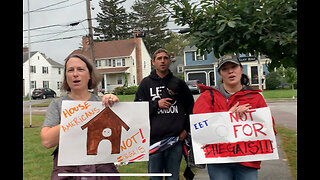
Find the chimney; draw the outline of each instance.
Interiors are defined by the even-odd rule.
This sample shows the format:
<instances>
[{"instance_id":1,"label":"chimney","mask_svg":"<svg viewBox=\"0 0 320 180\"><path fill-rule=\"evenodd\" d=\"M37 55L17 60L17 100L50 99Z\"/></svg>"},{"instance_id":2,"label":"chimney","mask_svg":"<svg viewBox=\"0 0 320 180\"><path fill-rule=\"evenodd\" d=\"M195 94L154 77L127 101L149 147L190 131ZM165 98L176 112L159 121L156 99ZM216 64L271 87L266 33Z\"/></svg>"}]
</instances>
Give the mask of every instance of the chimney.
<instances>
[{"instance_id":1,"label":"chimney","mask_svg":"<svg viewBox=\"0 0 320 180\"><path fill-rule=\"evenodd\" d=\"M89 42L89 37L85 36L83 36L82 39L82 43L83 49L88 49L90 47Z\"/></svg>"},{"instance_id":2,"label":"chimney","mask_svg":"<svg viewBox=\"0 0 320 180\"><path fill-rule=\"evenodd\" d=\"M142 79L142 61L141 44L141 40L142 42L141 34L143 34L139 31L135 30L133 31L134 41L136 45L136 64L137 80L137 84L139 85Z\"/></svg>"},{"instance_id":3,"label":"chimney","mask_svg":"<svg viewBox=\"0 0 320 180\"><path fill-rule=\"evenodd\" d=\"M23 47L23 52L28 52L29 50L29 48L27 47Z\"/></svg>"}]
</instances>

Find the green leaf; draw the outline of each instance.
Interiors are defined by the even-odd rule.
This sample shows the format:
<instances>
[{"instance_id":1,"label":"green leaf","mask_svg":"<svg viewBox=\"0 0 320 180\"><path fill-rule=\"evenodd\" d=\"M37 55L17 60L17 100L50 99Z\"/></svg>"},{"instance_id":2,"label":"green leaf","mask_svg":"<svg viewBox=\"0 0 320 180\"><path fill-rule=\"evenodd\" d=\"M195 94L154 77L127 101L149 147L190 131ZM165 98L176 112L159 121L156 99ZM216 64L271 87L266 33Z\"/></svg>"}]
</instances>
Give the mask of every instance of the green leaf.
<instances>
[{"instance_id":1,"label":"green leaf","mask_svg":"<svg viewBox=\"0 0 320 180\"><path fill-rule=\"evenodd\" d=\"M235 21L231 21L227 23L229 27L234 28L236 24L236 22Z\"/></svg>"},{"instance_id":2,"label":"green leaf","mask_svg":"<svg viewBox=\"0 0 320 180\"><path fill-rule=\"evenodd\" d=\"M222 26L218 29L217 33L219 34L221 32L225 29L226 23L222 24Z\"/></svg>"}]
</instances>

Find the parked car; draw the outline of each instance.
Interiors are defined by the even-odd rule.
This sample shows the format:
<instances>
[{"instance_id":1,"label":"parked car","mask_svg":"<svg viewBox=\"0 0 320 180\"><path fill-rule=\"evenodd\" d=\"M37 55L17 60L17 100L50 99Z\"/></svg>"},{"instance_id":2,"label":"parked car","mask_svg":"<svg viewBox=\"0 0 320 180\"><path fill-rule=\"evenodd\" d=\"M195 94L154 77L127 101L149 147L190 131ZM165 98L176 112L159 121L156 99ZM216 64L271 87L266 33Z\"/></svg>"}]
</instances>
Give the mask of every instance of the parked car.
<instances>
[{"instance_id":1,"label":"parked car","mask_svg":"<svg viewBox=\"0 0 320 180\"><path fill-rule=\"evenodd\" d=\"M39 88L35 89L32 93L32 99L40 98L45 99L48 97L56 97L56 92L49 88Z\"/></svg>"},{"instance_id":2,"label":"parked car","mask_svg":"<svg viewBox=\"0 0 320 180\"><path fill-rule=\"evenodd\" d=\"M188 86L191 92L191 93L200 94L201 92L199 86L197 85L201 83L200 82L199 80L188 80L190 81L186 81L186 83Z\"/></svg>"}]
</instances>

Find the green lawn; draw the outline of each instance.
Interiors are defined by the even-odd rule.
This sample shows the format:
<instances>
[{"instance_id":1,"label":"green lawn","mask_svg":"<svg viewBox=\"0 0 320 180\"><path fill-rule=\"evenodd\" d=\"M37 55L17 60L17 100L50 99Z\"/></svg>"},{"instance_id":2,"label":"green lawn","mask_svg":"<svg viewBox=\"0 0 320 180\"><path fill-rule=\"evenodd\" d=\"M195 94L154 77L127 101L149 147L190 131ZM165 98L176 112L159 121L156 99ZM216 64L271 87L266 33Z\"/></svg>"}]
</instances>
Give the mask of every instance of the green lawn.
<instances>
[{"instance_id":1,"label":"green lawn","mask_svg":"<svg viewBox=\"0 0 320 180\"><path fill-rule=\"evenodd\" d=\"M297 97L297 89L295 89L292 93L292 90L290 89L279 89L275 90L263 90L263 95L265 99L272 98L292 98L293 94L294 95L296 99Z\"/></svg>"},{"instance_id":2,"label":"green lawn","mask_svg":"<svg viewBox=\"0 0 320 180\"><path fill-rule=\"evenodd\" d=\"M280 136L282 149L284 153L286 158L288 159L288 163L291 174L294 179L297 179L297 131L293 130L281 126L277 126L276 124L275 128L277 132L277 135Z\"/></svg>"}]
</instances>

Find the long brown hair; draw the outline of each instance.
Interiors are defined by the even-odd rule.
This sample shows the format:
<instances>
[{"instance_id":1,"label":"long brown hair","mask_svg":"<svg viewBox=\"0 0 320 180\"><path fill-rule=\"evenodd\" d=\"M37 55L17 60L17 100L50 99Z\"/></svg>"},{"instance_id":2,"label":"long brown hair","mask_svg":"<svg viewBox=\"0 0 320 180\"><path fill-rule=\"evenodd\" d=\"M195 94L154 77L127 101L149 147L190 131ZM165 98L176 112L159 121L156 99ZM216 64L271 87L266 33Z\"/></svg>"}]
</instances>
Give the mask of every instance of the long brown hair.
<instances>
[{"instance_id":1,"label":"long brown hair","mask_svg":"<svg viewBox=\"0 0 320 180\"><path fill-rule=\"evenodd\" d=\"M66 58L64 66L64 77L63 82L61 88L62 91L69 91L71 90L68 84L67 85L66 72L66 65L69 59L73 58L74 57L81 59L86 65L89 71L90 77L90 79L88 83L88 89L93 89L98 85L101 80L101 76L98 71L96 67L92 62L91 60L90 60L85 56L81 54L73 54L71 55L70 55Z\"/></svg>"}]
</instances>

